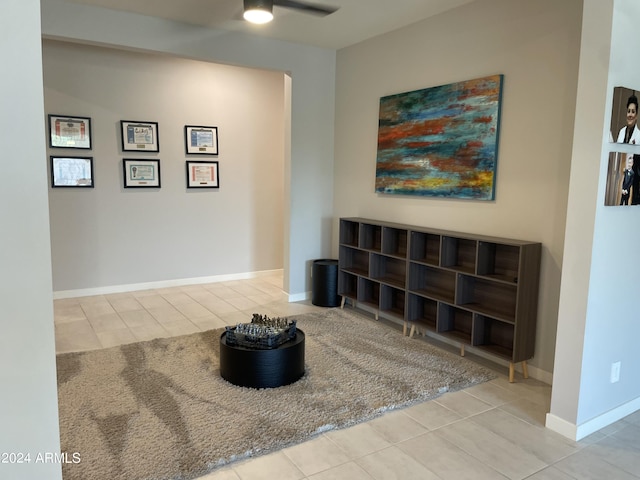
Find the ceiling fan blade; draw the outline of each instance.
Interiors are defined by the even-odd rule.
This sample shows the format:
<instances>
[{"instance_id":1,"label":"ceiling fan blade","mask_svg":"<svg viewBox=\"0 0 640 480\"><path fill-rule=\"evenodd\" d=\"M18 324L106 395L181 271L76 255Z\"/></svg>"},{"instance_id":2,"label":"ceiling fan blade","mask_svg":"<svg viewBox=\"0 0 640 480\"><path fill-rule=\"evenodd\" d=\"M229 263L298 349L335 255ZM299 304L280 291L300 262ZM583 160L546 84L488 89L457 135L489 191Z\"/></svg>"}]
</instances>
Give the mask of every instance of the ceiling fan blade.
<instances>
[{"instance_id":1,"label":"ceiling fan blade","mask_svg":"<svg viewBox=\"0 0 640 480\"><path fill-rule=\"evenodd\" d=\"M300 10L304 12L317 15L324 16L331 14L338 10L338 7L334 7L305 2L303 2L292 0L273 0L273 5L292 9Z\"/></svg>"}]
</instances>

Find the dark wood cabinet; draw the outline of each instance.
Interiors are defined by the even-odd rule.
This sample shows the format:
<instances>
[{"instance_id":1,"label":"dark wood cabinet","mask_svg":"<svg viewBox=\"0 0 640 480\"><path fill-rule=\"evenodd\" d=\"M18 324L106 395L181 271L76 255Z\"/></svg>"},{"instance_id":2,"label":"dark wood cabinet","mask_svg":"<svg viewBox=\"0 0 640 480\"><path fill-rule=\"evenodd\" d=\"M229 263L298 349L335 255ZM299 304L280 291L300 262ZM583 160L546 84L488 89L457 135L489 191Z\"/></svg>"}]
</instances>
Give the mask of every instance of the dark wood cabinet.
<instances>
[{"instance_id":1,"label":"dark wood cabinet","mask_svg":"<svg viewBox=\"0 0 640 480\"><path fill-rule=\"evenodd\" d=\"M410 337L416 330L451 339L460 345L462 355L467 345L510 361L510 381L514 381L514 363L522 362L523 372L527 376L526 361L534 355L541 251L541 243L468 234L359 218L341 218L340 229L338 294L356 306L359 302L375 310L376 318L381 314L403 321L405 334L410 327Z\"/></svg>"}]
</instances>

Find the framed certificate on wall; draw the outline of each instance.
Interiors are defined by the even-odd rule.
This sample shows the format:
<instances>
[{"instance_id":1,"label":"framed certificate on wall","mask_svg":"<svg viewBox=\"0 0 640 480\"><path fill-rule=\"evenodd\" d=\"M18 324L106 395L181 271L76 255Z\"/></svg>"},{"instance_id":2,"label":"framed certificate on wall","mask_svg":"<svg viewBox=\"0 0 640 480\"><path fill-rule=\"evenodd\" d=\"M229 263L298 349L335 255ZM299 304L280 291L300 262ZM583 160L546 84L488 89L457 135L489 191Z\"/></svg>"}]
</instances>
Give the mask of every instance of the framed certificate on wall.
<instances>
[{"instance_id":1,"label":"framed certificate on wall","mask_svg":"<svg viewBox=\"0 0 640 480\"><path fill-rule=\"evenodd\" d=\"M91 119L87 117L80 117L49 114L48 116L49 130L49 147L55 148L91 149Z\"/></svg>"},{"instance_id":2,"label":"framed certificate on wall","mask_svg":"<svg viewBox=\"0 0 640 480\"><path fill-rule=\"evenodd\" d=\"M122 151L129 151L159 152L158 126L158 122L152 122L126 121L122 120L121 125Z\"/></svg>"},{"instance_id":3,"label":"framed certificate on wall","mask_svg":"<svg viewBox=\"0 0 640 480\"><path fill-rule=\"evenodd\" d=\"M160 169L160 163L159 159L123 159L124 188L160 188L161 184Z\"/></svg>"},{"instance_id":4,"label":"framed certificate on wall","mask_svg":"<svg viewBox=\"0 0 640 480\"><path fill-rule=\"evenodd\" d=\"M217 127L203 126L199 126L185 125L185 133L186 153L189 154L214 155L218 155L218 131Z\"/></svg>"},{"instance_id":5,"label":"framed certificate on wall","mask_svg":"<svg viewBox=\"0 0 640 480\"><path fill-rule=\"evenodd\" d=\"M219 188L219 169L217 161L204 161L200 162L196 161L186 161L187 184L187 188Z\"/></svg>"}]
</instances>

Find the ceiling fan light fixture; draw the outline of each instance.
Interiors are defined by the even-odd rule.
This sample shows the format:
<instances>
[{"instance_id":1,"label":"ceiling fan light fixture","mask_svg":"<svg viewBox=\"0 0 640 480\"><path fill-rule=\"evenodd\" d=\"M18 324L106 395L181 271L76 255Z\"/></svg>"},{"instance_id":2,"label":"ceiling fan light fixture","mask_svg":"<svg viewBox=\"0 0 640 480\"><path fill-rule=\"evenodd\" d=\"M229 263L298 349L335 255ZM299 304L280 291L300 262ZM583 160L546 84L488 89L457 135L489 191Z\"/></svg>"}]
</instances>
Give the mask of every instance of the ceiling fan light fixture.
<instances>
[{"instance_id":1,"label":"ceiling fan light fixture","mask_svg":"<svg viewBox=\"0 0 640 480\"><path fill-rule=\"evenodd\" d=\"M243 18L251 23L260 24L264 24L273 20L273 2L265 0L244 0L244 11Z\"/></svg>"}]
</instances>

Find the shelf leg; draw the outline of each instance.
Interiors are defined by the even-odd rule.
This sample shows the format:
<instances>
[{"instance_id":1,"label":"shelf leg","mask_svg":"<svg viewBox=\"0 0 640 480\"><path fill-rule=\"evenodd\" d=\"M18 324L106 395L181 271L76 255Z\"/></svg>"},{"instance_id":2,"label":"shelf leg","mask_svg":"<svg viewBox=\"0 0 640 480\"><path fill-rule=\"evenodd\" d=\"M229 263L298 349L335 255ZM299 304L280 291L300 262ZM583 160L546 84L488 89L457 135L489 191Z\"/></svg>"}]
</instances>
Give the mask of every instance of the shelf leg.
<instances>
[{"instance_id":1,"label":"shelf leg","mask_svg":"<svg viewBox=\"0 0 640 480\"><path fill-rule=\"evenodd\" d=\"M343 296L341 302L341 309L345 309L344 308L346 302L346 298L347 297Z\"/></svg>"},{"instance_id":2,"label":"shelf leg","mask_svg":"<svg viewBox=\"0 0 640 480\"><path fill-rule=\"evenodd\" d=\"M526 360L525 360L521 362L522 364L523 377L526 379L529 378L528 372L528 368Z\"/></svg>"},{"instance_id":3,"label":"shelf leg","mask_svg":"<svg viewBox=\"0 0 640 480\"><path fill-rule=\"evenodd\" d=\"M414 323L413 325L412 323L410 332L409 337L412 338L413 338L413 336L415 332L416 328Z\"/></svg>"},{"instance_id":4,"label":"shelf leg","mask_svg":"<svg viewBox=\"0 0 640 480\"><path fill-rule=\"evenodd\" d=\"M403 336L406 336L407 334L407 329L408 323L405 321L403 324Z\"/></svg>"},{"instance_id":5,"label":"shelf leg","mask_svg":"<svg viewBox=\"0 0 640 480\"><path fill-rule=\"evenodd\" d=\"M376 321L379 320L379 311L376 311L375 314L375 319Z\"/></svg>"},{"instance_id":6,"label":"shelf leg","mask_svg":"<svg viewBox=\"0 0 640 480\"><path fill-rule=\"evenodd\" d=\"M465 346L466 345L462 344L460 350L460 356L464 357L465 355Z\"/></svg>"},{"instance_id":7,"label":"shelf leg","mask_svg":"<svg viewBox=\"0 0 640 480\"><path fill-rule=\"evenodd\" d=\"M514 379L515 373L514 364L515 363L511 362L509 364L509 381L510 383L514 383Z\"/></svg>"}]
</instances>

